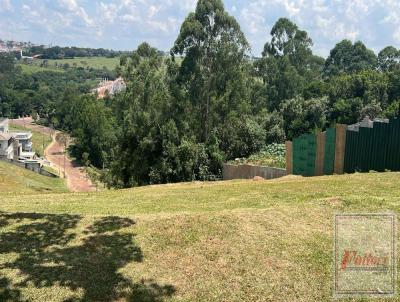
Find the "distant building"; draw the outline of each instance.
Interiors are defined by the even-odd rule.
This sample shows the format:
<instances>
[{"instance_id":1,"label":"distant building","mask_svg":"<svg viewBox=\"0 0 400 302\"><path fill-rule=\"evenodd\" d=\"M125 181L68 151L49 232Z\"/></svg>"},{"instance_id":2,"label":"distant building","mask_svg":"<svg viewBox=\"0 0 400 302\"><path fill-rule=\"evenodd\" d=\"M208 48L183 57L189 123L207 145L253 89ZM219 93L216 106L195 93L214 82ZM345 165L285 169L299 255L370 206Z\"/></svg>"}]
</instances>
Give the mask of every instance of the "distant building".
<instances>
[{"instance_id":1,"label":"distant building","mask_svg":"<svg viewBox=\"0 0 400 302\"><path fill-rule=\"evenodd\" d=\"M9 159L13 159L15 154L14 153L14 141L13 136L7 133L0 133L0 157L4 157Z\"/></svg>"},{"instance_id":2,"label":"distant building","mask_svg":"<svg viewBox=\"0 0 400 302\"><path fill-rule=\"evenodd\" d=\"M124 80L121 78L119 78L114 81L108 81L106 78L102 80L97 88L92 91L97 94L99 99L100 98L104 98L107 92L108 92L109 95L114 95L126 89L126 85Z\"/></svg>"},{"instance_id":3,"label":"distant building","mask_svg":"<svg viewBox=\"0 0 400 302\"><path fill-rule=\"evenodd\" d=\"M16 131L9 131L9 119L0 119L0 157L16 160L30 160L35 158L35 152L33 152L32 143L32 132Z\"/></svg>"}]
</instances>

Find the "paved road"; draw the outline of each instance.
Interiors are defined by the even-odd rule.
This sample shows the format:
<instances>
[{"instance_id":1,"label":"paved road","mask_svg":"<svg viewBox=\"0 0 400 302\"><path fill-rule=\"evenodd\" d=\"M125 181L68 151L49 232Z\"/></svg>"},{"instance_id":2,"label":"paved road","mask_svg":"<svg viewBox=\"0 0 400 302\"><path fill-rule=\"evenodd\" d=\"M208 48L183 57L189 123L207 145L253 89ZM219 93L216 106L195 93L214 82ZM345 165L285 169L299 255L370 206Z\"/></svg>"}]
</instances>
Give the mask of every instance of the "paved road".
<instances>
[{"instance_id":1,"label":"paved road","mask_svg":"<svg viewBox=\"0 0 400 302\"><path fill-rule=\"evenodd\" d=\"M20 126L24 126L29 129L35 130L52 136L53 141L46 149L44 153L46 158L56 169L61 171L62 177L64 173L64 159L63 148L62 144L58 141L60 132L47 127L42 126L34 124L32 118L28 118L12 120L12 123ZM67 184L69 189L74 192L91 192L96 190L95 187L87 176L83 171L82 167L79 166L74 162L67 157L65 157L65 172L67 180Z\"/></svg>"}]
</instances>

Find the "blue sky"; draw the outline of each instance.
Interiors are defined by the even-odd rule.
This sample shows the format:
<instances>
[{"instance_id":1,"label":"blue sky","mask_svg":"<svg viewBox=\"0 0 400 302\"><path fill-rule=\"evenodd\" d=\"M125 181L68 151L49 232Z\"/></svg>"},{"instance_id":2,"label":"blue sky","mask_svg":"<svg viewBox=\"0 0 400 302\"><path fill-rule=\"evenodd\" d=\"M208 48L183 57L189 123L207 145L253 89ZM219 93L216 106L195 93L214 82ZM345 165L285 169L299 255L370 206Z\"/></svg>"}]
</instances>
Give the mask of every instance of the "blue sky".
<instances>
[{"instance_id":1,"label":"blue sky","mask_svg":"<svg viewBox=\"0 0 400 302\"><path fill-rule=\"evenodd\" d=\"M197 0L30 0L0 0L0 38L66 46L99 47L123 50L134 50L143 40L162 50L169 50L177 36L182 22L189 12L195 9ZM252 47L252 53L257 56L261 53L263 46L270 38L269 33L273 25L279 17L288 17L300 27L308 32L313 40L315 53L326 57L335 44L345 38L355 41L360 40L377 52L389 44L400 48L400 0L249 0L245 1L235 0L224 0L226 10L238 20Z\"/></svg>"}]
</instances>

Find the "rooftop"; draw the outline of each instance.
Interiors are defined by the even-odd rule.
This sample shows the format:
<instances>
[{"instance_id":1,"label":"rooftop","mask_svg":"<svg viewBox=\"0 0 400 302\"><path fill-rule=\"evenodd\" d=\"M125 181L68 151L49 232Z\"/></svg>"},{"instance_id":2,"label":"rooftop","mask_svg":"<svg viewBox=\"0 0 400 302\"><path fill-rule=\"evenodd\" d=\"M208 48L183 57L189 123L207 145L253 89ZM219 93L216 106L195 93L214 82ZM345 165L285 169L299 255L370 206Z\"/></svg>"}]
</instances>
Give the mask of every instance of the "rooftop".
<instances>
[{"instance_id":1,"label":"rooftop","mask_svg":"<svg viewBox=\"0 0 400 302\"><path fill-rule=\"evenodd\" d=\"M12 137L13 137L19 140L25 140L30 139L32 138L32 134L31 132L15 130L13 130L8 133L12 135Z\"/></svg>"},{"instance_id":2,"label":"rooftop","mask_svg":"<svg viewBox=\"0 0 400 302\"><path fill-rule=\"evenodd\" d=\"M13 139L13 135L12 135L8 133L0 133L0 141L7 141L11 139L12 137Z\"/></svg>"}]
</instances>

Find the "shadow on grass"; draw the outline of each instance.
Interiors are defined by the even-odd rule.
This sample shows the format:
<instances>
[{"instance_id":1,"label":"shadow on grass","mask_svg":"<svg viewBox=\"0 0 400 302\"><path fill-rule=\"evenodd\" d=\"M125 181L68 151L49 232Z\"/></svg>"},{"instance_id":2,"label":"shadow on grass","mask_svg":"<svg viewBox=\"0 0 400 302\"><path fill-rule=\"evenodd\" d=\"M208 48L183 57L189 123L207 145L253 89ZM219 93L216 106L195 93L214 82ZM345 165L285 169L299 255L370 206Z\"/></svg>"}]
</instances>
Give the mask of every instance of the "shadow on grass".
<instances>
[{"instance_id":1,"label":"shadow on grass","mask_svg":"<svg viewBox=\"0 0 400 302\"><path fill-rule=\"evenodd\" d=\"M18 256L11 261L0 265L0 271L6 269L17 269L20 273L17 281L13 282L4 276L0 276L0 301L22 301L21 290L28 287L44 288L56 285L66 287L73 291L79 290L83 292L82 297L70 296L64 297L62 301L161 301L175 292L174 286L168 285L160 285L152 280L143 280L136 283L122 275L119 270L131 262L142 262L143 254L139 246L134 243L134 234L119 232L123 228L130 227L136 223L131 219L112 216L99 219L79 235L83 237L75 241L77 235L74 231L82 217L76 215L58 214L0 213L0 229L4 229L0 235L0 254L14 253Z\"/></svg>"}]
</instances>

